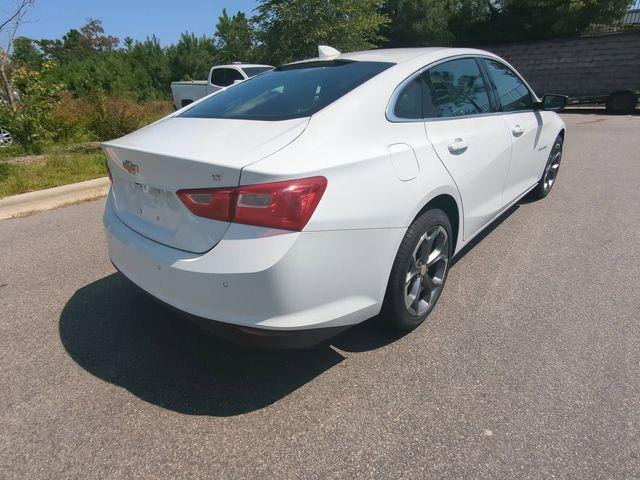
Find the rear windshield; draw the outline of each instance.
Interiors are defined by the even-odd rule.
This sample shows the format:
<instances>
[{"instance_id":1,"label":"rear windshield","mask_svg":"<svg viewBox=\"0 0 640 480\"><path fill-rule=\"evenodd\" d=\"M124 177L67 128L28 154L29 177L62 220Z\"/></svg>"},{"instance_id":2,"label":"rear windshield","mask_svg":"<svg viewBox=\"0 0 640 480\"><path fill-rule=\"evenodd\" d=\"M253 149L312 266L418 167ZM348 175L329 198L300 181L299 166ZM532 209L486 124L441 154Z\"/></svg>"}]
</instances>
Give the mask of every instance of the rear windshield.
<instances>
[{"instance_id":1,"label":"rear windshield","mask_svg":"<svg viewBox=\"0 0 640 480\"><path fill-rule=\"evenodd\" d=\"M266 66L264 67L243 67L243 70L247 76L248 77L250 78L261 73L274 69L271 67Z\"/></svg>"},{"instance_id":2,"label":"rear windshield","mask_svg":"<svg viewBox=\"0 0 640 480\"><path fill-rule=\"evenodd\" d=\"M314 114L355 88L393 65L385 62L361 62L338 60L312 62L283 66L255 77L216 94L182 113L180 117L260 120L274 121L306 117Z\"/></svg>"}]
</instances>

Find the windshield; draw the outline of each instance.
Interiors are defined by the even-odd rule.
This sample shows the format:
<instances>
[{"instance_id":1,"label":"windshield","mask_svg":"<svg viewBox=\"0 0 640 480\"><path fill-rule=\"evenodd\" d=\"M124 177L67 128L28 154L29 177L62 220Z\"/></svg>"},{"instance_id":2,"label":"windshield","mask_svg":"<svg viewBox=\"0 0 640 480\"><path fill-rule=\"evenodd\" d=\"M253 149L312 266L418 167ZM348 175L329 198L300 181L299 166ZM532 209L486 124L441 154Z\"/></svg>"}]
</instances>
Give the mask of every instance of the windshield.
<instances>
[{"instance_id":1,"label":"windshield","mask_svg":"<svg viewBox=\"0 0 640 480\"><path fill-rule=\"evenodd\" d=\"M274 68L269 66L265 66L263 67L244 67L243 70L247 76L248 77L250 78L255 76L259 74L273 69Z\"/></svg>"},{"instance_id":2,"label":"windshield","mask_svg":"<svg viewBox=\"0 0 640 480\"><path fill-rule=\"evenodd\" d=\"M180 115L181 117L259 120L277 121L311 116L355 88L393 65L392 63L376 62L361 62L336 60L310 62L283 66L236 85L218 93L194 106Z\"/></svg>"}]
</instances>

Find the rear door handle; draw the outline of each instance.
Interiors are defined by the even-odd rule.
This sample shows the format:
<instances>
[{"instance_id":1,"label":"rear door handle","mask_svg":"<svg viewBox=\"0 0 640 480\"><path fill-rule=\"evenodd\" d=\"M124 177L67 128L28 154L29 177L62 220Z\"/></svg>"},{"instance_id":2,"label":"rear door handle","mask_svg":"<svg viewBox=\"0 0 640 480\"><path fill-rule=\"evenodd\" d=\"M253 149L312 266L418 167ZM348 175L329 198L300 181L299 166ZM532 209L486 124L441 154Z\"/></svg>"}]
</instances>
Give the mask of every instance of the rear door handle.
<instances>
[{"instance_id":1,"label":"rear door handle","mask_svg":"<svg viewBox=\"0 0 640 480\"><path fill-rule=\"evenodd\" d=\"M524 128L519 125L515 125L512 130L512 133L514 137L520 137L524 132L525 131Z\"/></svg>"},{"instance_id":2,"label":"rear door handle","mask_svg":"<svg viewBox=\"0 0 640 480\"><path fill-rule=\"evenodd\" d=\"M461 138L456 138L453 142L448 145L448 149L452 155L459 155L463 153L467 150L469 146L469 142Z\"/></svg>"}]
</instances>

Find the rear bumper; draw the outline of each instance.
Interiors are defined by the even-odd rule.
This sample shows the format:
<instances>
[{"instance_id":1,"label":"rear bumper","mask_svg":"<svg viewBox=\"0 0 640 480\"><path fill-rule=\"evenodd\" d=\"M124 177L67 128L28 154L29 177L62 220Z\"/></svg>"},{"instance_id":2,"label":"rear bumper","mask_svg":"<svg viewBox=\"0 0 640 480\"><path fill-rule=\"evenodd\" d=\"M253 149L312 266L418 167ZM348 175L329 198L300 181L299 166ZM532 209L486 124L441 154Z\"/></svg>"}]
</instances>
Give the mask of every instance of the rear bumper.
<instances>
[{"instance_id":1,"label":"rear bumper","mask_svg":"<svg viewBox=\"0 0 640 480\"><path fill-rule=\"evenodd\" d=\"M344 230L313 232L287 232L243 225L231 225L224 237L214 248L203 254L189 253L162 245L135 232L119 220L114 211L110 196L106 204L104 219L110 258L117 269L140 288L160 301L193 317L256 330L274 335L278 332L315 329L341 329L365 320L379 313L392 263L405 229Z\"/></svg>"},{"instance_id":2,"label":"rear bumper","mask_svg":"<svg viewBox=\"0 0 640 480\"><path fill-rule=\"evenodd\" d=\"M265 349L295 349L308 348L336 335L350 327L348 326L313 328L294 330L280 330L240 326L196 316L176 308L169 304L164 302L153 296L128 279L133 287L139 290L143 294L151 298L156 302L175 312L186 320L219 337L242 346Z\"/></svg>"}]
</instances>

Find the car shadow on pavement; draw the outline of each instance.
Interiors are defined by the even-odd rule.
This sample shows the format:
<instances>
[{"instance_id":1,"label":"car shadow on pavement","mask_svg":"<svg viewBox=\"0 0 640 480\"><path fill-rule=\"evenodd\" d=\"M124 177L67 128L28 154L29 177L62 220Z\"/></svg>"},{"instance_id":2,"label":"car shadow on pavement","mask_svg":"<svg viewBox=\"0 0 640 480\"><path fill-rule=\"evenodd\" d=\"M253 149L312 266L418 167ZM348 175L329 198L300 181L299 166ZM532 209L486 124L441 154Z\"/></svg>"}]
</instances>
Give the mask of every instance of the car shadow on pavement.
<instances>
[{"instance_id":1,"label":"car shadow on pavement","mask_svg":"<svg viewBox=\"0 0 640 480\"><path fill-rule=\"evenodd\" d=\"M243 348L218 339L185 320L180 315L157 303L136 289L121 274L113 274L80 288L65 305L59 323L61 341L68 353L78 364L96 377L124 388L145 401L181 413L197 415L230 416L257 410L275 402L345 359L341 354L325 345L305 350L279 351L267 351Z\"/></svg>"},{"instance_id":2,"label":"car shadow on pavement","mask_svg":"<svg viewBox=\"0 0 640 480\"><path fill-rule=\"evenodd\" d=\"M96 377L124 388L145 401L176 412L195 415L232 416L258 410L274 403L343 361L345 357L338 350L349 352L362 352L384 347L402 338L406 334L384 328L376 317L353 327L315 347L304 350L261 350L241 347L219 339L143 293L120 274L113 274L78 289L63 308L59 323L61 342L72 359ZM478 236L454 258L451 267L519 208L516 204Z\"/></svg>"}]
</instances>

